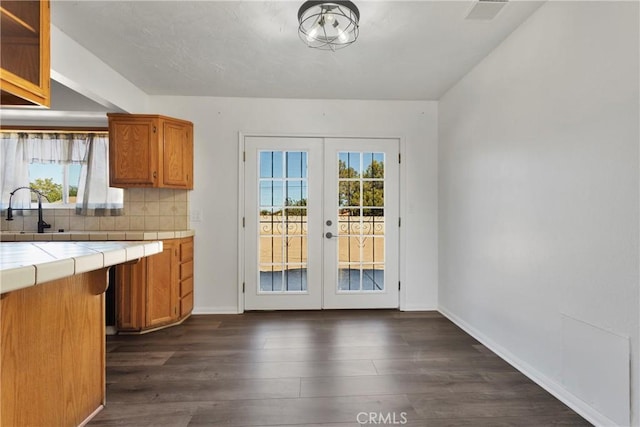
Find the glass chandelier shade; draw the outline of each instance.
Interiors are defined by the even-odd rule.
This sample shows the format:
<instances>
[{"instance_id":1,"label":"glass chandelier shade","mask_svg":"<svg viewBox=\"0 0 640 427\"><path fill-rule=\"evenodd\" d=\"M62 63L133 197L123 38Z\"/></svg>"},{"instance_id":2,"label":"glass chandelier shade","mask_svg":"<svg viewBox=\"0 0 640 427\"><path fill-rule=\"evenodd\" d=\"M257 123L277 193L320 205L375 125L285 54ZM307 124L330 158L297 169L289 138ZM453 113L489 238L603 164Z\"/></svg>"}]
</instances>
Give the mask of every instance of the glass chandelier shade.
<instances>
[{"instance_id":1,"label":"glass chandelier shade","mask_svg":"<svg viewBox=\"0 0 640 427\"><path fill-rule=\"evenodd\" d=\"M359 34L359 24L360 14L358 8L350 1L306 1L301 6L298 12L299 30L299 36L309 47L318 49L334 51L345 47L355 42Z\"/></svg>"}]
</instances>

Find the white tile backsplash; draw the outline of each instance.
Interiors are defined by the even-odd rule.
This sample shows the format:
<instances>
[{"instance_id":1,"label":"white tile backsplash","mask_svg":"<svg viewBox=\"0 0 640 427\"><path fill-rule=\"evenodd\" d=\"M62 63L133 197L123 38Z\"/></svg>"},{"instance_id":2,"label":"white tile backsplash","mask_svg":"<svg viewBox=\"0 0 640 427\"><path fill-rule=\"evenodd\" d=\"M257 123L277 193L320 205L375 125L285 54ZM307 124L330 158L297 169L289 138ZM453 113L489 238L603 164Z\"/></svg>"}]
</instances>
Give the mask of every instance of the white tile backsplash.
<instances>
[{"instance_id":1,"label":"white tile backsplash","mask_svg":"<svg viewBox=\"0 0 640 427\"><path fill-rule=\"evenodd\" d=\"M129 230L141 230L139 231L145 230L144 221L145 216L132 216L129 218L130 222L128 231Z\"/></svg>"},{"instance_id":2,"label":"white tile backsplash","mask_svg":"<svg viewBox=\"0 0 640 427\"><path fill-rule=\"evenodd\" d=\"M154 216L148 215L144 217L144 229L147 230L158 230L159 228L160 221L159 220L160 216Z\"/></svg>"},{"instance_id":3,"label":"white tile backsplash","mask_svg":"<svg viewBox=\"0 0 640 427\"><path fill-rule=\"evenodd\" d=\"M114 230L123 230L125 231L130 230L130 217L125 215L121 215L123 216L118 216L114 217L115 219Z\"/></svg>"},{"instance_id":4,"label":"white tile backsplash","mask_svg":"<svg viewBox=\"0 0 640 427\"><path fill-rule=\"evenodd\" d=\"M100 229L100 217L85 217L84 224L84 230L87 231L99 231Z\"/></svg>"},{"instance_id":5,"label":"white tile backsplash","mask_svg":"<svg viewBox=\"0 0 640 427\"><path fill-rule=\"evenodd\" d=\"M70 230L70 217L68 216L56 216L52 225L53 230L56 231L61 230L61 229L66 231Z\"/></svg>"},{"instance_id":6,"label":"white tile backsplash","mask_svg":"<svg viewBox=\"0 0 640 427\"><path fill-rule=\"evenodd\" d=\"M159 190L161 189L154 188L150 188L148 189L144 189L144 201L147 202L151 202L155 201L155 202L159 201Z\"/></svg>"},{"instance_id":7,"label":"white tile backsplash","mask_svg":"<svg viewBox=\"0 0 640 427\"><path fill-rule=\"evenodd\" d=\"M100 230L103 231L107 231L114 230L115 228L115 218L117 217L110 216L106 216L104 217L100 217Z\"/></svg>"},{"instance_id":8,"label":"white tile backsplash","mask_svg":"<svg viewBox=\"0 0 640 427\"><path fill-rule=\"evenodd\" d=\"M76 215L75 208L69 209L44 209L43 214L44 220L52 225L51 231L62 229L66 231L127 231L131 230L150 231L165 231L186 230L188 226L189 198L189 190L132 188L124 190L124 215L111 217L95 217ZM14 215L14 221L1 221L0 230L7 231L20 231L33 232L37 230L37 211L25 211L21 214ZM1 213L6 219L6 210Z\"/></svg>"},{"instance_id":9,"label":"white tile backsplash","mask_svg":"<svg viewBox=\"0 0 640 427\"><path fill-rule=\"evenodd\" d=\"M160 205L158 201L145 201L144 204L145 205L144 210L144 214L146 215L150 215L154 216L160 215Z\"/></svg>"}]
</instances>

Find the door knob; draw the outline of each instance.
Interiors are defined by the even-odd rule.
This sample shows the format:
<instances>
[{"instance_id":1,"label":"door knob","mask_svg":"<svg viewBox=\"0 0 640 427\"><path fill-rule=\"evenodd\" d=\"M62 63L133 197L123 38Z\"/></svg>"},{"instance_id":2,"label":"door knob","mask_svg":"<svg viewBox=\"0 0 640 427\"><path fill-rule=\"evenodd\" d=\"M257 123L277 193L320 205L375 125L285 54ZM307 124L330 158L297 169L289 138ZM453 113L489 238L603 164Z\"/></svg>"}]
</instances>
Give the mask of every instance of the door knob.
<instances>
[{"instance_id":1,"label":"door knob","mask_svg":"<svg viewBox=\"0 0 640 427\"><path fill-rule=\"evenodd\" d=\"M330 239L334 237L334 236L331 232L327 232L325 235L327 239Z\"/></svg>"}]
</instances>

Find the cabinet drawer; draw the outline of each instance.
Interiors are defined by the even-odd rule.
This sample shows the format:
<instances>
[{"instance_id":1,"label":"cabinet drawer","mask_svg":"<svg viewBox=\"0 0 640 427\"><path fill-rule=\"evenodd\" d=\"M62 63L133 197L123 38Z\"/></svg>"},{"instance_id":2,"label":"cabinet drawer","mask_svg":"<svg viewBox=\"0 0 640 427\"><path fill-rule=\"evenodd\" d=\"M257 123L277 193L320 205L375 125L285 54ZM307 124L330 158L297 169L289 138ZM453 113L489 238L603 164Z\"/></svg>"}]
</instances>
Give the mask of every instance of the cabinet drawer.
<instances>
[{"instance_id":1,"label":"cabinet drawer","mask_svg":"<svg viewBox=\"0 0 640 427\"><path fill-rule=\"evenodd\" d=\"M193 291L193 277L181 281L180 288L180 296L183 297L189 293Z\"/></svg>"},{"instance_id":2,"label":"cabinet drawer","mask_svg":"<svg viewBox=\"0 0 640 427\"><path fill-rule=\"evenodd\" d=\"M193 256L194 246L193 239L189 239L189 241L185 241L180 244L180 261L183 262L193 260Z\"/></svg>"},{"instance_id":3,"label":"cabinet drawer","mask_svg":"<svg viewBox=\"0 0 640 427\"><path fill-rule=\"evenodd\" d=\"M192 312L193 306L193 293L189 293L189 294L182 298L181 297L180 304L180 316L181 318L187 315Z\"/></svg>"},{"instance_id":4,"label":"cabinet drawer","mask_svg":"<svg viewBox=\"0 0 640 427\"><path fill-rule=\"evenodd\" d=\"M185 279L193 276L193 261L189 261L189 262L182 263L180 266L180 280L184 280Z\"/></svg>"}]
</instances>

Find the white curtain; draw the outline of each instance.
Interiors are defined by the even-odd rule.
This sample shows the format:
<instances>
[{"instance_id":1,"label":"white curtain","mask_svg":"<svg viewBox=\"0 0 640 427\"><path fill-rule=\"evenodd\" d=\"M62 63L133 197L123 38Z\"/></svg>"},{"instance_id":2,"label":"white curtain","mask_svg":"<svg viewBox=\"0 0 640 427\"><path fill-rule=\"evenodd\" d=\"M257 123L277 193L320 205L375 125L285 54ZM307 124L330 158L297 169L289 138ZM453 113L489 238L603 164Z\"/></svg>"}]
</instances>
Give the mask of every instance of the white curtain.
<instances>
[{"instance_id":1,"label":"white curtain","mask_svg":"<svg viewBox=\"0 0 640 427\"><path fill-rule=\"evenodd\" d=\"M100 136L91 134L87 145L88 151L85 156L86 160L82 166L76 206L76 213L84 215L105 216L123 215L123 189L109 187L108 144L108 138L105 136Z\"/></svg>"},{"instance_id":2,"label":"white curtain","mask_svg":"<svg viewBox=\"0 0 640 427\"><path fill-rule=\"evenodd\" d=\"M25 186L29 186L28 163L25 150L26 146L26 134L8 133L2 133L0 152L0 164L3 166L0 174L0 181L1 199L0 204L2 209L8 208L10 195L10 192L19 187ZM16 208L30 208L31 195L29 191L24 190L16 193L13 197L12 202L12 206Z\"/></svg>"},{"instance_id":3,"label":"white curtain","mask_svg":"<svg viewBox=\"0 0 640 427\"><path fill-rule=\"evenodd\" d=\"M28 163L78 164L84 164L86 160L89 142L92 134L68 134L46 133L30 133L24 134L25 150Z\"/></svg>"},{"instance_id":4,"label":"white curtain","mask_svg":"<svg viewBox=\"0 0 640 427\"><path fill-rule=\"evenodd\" d=\"M108 137L92 134L62 133L3 133L0 148L2 169L0 185L2 209L8 208L9 193L19 186L29 186L28 168L31 163L78 164L82 165L76 205L76 214L98 216L123 215L123 189L109 188L108 163ZM12 197L12 208L29 208L31 198L28 191L19 191Z\"/></svg>"}]
</instances>

